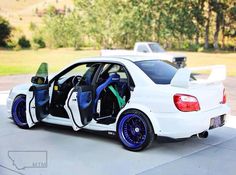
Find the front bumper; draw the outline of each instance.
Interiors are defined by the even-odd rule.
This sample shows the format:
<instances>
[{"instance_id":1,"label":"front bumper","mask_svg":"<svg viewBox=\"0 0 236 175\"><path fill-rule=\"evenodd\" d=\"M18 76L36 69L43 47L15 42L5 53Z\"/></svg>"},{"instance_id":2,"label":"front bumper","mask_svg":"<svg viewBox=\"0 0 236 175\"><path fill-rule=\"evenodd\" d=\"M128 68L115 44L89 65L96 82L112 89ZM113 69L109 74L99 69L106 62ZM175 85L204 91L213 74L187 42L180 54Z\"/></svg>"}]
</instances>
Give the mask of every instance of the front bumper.
<instances>
[{"instance_id":1,"label":"front bumper","mask_svg":"<svg viewBox=\"0 0 236 175\"><path fill-rule=\"evenodd\" d=\"M11 112L13 101L13 99L9 97L8 96L6 104L7 110L7 115L10 119L12 117Z\"/></svg>"},{"instance_id":2,"label":"front bumper","mask_svg":"<svg viewBox=\"0 0 236 175\"><path fill-rule=\"evenodd\" d=\"M191 137L191 136L202 132L210 129L211 122L211 118L227 114L229 113L230 109L227 105L220 105L222 106L207 111L189 112L169 113L155 114L156 116L156 120L157 124L153 126L158 126L158 130L156 127L155 131L157 135L162 136L173 138L186 138ZM225 120L227 117L226 115Z\"/></svg>"},{"instance_id":3,"label":"front bumper","mask_svg":"<svg viewBox=\"0 0 236 175\"><path fill-rule=\"evenodd\" d=\"M177 57L173 59L173 63L176 65L177 65L178 68L182 68L186 67L186 58L184 57Z\"/></svg>"}]
</instances>

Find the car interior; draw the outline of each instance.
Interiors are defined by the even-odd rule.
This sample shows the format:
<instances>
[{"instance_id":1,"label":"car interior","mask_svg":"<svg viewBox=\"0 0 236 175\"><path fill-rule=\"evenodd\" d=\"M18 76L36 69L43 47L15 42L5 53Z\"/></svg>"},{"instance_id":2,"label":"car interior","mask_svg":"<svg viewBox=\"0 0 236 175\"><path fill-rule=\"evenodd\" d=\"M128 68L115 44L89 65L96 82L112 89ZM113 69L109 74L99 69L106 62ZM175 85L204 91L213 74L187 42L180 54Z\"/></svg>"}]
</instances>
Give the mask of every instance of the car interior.
<instances>
[{"instance_id":1,"label":"car interior","mask_svg":"<svg viewBox=\"0 0 236 175\"><path fill-rule=\"evenodd\" d=\"M102 124L110 124L115 122L118 113L125 105L129 101L130 97L130 82L133 82L128 72L124 66L118 64L108 63L88 63L84 67L80 73L74 68L66 73L58 77L54 80L52 97L50 106L49 111L51 115L64 118L69 118L67 113L64 107L70 91L73 87L77 92L77 99L79 107L83 106L88 100L89 96L87 96L80 92L78 87L86 86L90 86L93 90L93 102L92 100L93 119Z\"/></svg>"}]
</instances>

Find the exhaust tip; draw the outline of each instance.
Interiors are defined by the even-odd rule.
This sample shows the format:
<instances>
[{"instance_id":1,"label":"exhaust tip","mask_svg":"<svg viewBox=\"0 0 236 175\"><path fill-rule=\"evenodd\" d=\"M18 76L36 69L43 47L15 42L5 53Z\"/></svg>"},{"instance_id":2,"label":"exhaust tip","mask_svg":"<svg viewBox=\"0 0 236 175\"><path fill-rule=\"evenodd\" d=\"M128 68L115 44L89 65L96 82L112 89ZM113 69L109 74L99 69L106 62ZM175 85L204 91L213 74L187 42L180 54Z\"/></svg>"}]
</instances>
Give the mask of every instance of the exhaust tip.
<instances>
[{"instance_id":1,"label":"exhaust tip","mask_svg":"<svg viewBox=\"0 0 236 175\"><path fill-rule=\"evenodd\" d=\"M204 131L202 132L197 134L197 137L200 139L209 137L208 136L208 131Z\"/></svg>"}]
</instances>

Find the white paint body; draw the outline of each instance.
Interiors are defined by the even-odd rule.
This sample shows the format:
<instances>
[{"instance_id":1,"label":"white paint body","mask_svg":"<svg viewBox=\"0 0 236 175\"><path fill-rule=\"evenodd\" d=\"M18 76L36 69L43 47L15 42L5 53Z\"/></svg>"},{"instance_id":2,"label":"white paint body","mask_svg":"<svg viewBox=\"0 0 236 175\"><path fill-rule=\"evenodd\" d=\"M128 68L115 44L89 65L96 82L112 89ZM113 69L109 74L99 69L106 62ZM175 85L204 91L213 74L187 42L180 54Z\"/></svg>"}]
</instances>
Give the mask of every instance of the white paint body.
<instances>
[{"instance_id":1,"label":"white paint body","mask_svg":"<svg viewBox=\"0 0 236 175\"><path fill-rule=\"evenodd\" d=\"M128 70L135 84L135 88L131 92L131 96L129 101L119 113L115 123L109 125L99 124L94 120L84 127L89 130L100 131L116 132L117 121L123 112L130 109L136 109L141 111L147 115L150 120L156 135L174 138L186 138L198 133L208 130L210 125L210 119L222 115L229 113L229 108L227 104L221 104L223 96L223 91L224 87L221 80L225 78L222 74L224 71L224 66L218 71L220 79L213 80L212 78L202 81L189 81L190 69L185 68L183 69L179 69L172 80L171 84L165 85L159 85L154 83L139 67L134 64L135 61L150 60L148 57L127 57L123 58L119 57L101 57L97 58L80 59L77 63L88 62L114 62L123 64ZM73 89L72 89L68 96L66 103L64 107L69 115L69 119L54 117L50 115L41 121L41 122L70 126L76 131L80 129L81 124L80 115L77 103L78 102L71 100L76 98L76 93L71 94ZM7 100L7 106L10 117L11 115L11 110L14 99L21 94L25 94L27 97L27 121L30 127L31 127L38 122L35 116L34 101L29 105L32 98L32 92L29 92L30 83L27 85L20 85L12 89ZM200 110L195 112L182 112L177 109L173 101L173 96L178 93L183 94L188 94L194 96L198 99L200 106ZM49 90L49 94L51 97L53 84ZM30 111L32 114L33 122L29 115ZM73 121L71 112L75 114ZM203 70L207 68L199 68ZM72 99L68 99L70 95Z\"/></svg>"},{"instance_id":2,"label":"white paint body","mask_svg":"<svg viewBox=\"0 0 236 175\"><path fill-rule=\"evenodd\" d=\"M182 57L186 59L184 59L185 63L187 60L186 56L180 53L169 52L163 51L165 52L155 52L151 49L149 44L158 44L154 42L136 42L133 50L126 50L120 49L110 50L104 49L106 50L101 50L101 56L137 56L141 56L152 57L157 59L169 61L174 63L176 61L175 58ZM138 49L138 47L141 45L143 45L147 48L147 52L140 52Z\"/></svg>"}]
</instances>

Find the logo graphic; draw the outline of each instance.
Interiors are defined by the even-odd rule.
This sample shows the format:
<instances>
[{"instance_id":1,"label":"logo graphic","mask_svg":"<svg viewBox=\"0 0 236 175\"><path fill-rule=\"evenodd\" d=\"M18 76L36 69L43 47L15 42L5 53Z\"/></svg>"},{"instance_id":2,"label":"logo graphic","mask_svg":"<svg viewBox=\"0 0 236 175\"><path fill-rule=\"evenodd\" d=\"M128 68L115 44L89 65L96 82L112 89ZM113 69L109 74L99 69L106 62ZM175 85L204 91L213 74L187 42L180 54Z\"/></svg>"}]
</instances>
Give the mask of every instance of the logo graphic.
<instances>
[{"instance_id":1,"label":"logo graphic","mask_svg":"<svg viewBox=\"0 0 236 175\"><path fill-rule=\"evenodd\" d=\"M13 164L16 168L18 170L23 170L27 168L47 168L48 164L47 159L47 151L8 151L8 156L10 160L11 160Z\"/></svg>"}]
</instances>

